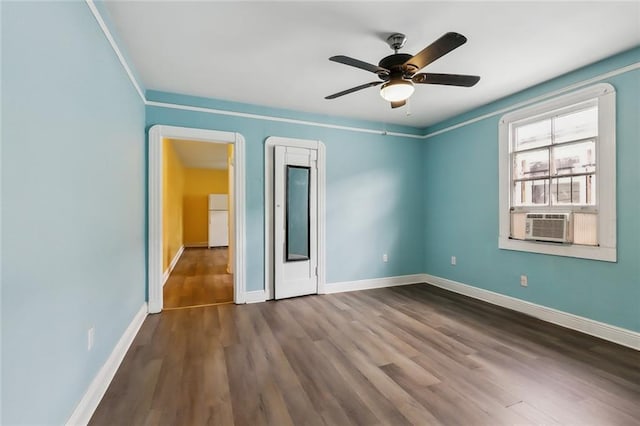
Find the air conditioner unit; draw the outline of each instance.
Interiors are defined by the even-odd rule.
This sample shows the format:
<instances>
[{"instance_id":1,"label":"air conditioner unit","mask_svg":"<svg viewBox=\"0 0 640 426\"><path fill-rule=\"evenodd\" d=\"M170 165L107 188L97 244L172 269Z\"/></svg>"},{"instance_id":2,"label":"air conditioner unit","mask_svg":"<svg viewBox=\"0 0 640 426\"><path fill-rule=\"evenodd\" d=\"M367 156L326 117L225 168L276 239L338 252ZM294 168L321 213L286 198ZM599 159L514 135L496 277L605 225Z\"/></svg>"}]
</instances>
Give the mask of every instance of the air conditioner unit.
<instances>
[{"instance_id":1,"label":"air conditioner unit","mask_svg":"<svg viewBox=\"0 0 640 426\"><path fill-rule=\"evenodd\" d=\"M571 213L529 213L526 215L525 234L525 239L530 240L554 242L558 242L562 243L571 242L570 221L571 217Z\"/></svg>"}]
</instances>

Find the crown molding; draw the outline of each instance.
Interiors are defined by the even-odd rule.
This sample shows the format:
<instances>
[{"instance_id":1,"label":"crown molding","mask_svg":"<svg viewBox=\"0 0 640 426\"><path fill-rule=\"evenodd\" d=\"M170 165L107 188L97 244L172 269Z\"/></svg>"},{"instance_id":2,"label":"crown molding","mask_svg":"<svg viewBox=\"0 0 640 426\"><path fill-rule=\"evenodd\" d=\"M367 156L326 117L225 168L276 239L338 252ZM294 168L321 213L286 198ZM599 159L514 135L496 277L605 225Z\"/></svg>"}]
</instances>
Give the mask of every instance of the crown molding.
<instances>
[{"instance_id":1,"label":"crown molding","mask_svg":"<svg viewBox=\"0 0 640 426\"><path fill-rule=\"evenodd\" d=\"M141 86L136 79L123 54L112 35L108 27L93 0L85 0L86 3L115 53L126 72L130 80L144 104L146 104L147 100Z\"/></svg>"},{"instance_id":2,"label":"crown molding","mask_svg":"<svg viewBox=\"0 0 640 426\"><path fill-rule=\"evenodd\" d=\"M233 116L254 119L335 129L340 130L389 136L396 136L417 139L427 139L474 123L492 117L510 112L585 86L599 82L615 76L639 69L640 61L599 75L544 94L470 119L430 133L426 127L426 134L414 134L359 127L344 126L314 121L292 119L268 115L256 114L210 108L163 102L151 101L147 99L141 85L136 79L130 67L93 0L84 0L88 6L123 67L145 106L151 106L221 115Z\"/></svg>"}]
</instances>

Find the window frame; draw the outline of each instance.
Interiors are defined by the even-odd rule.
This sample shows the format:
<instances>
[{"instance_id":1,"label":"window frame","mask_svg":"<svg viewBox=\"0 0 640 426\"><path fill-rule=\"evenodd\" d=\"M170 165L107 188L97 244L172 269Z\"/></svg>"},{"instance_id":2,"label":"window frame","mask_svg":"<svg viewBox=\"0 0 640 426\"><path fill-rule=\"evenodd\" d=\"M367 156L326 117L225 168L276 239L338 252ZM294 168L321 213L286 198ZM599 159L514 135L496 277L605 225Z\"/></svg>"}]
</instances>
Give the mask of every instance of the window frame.
<instances>
[{"instance_id":1,"label":"window frame","mask_svg":"<svg viewBox=\"0 0 640 426\"><path fill-rule=\"evenodd\" d=\"M615 88L609 83L599 83L561 96L510 112L501 117L499 121L499 230L498 247L502 249L615 262L617 261L616 235L617 224L616 215L616 133ZM510 209L512 205L512 167L511 156L513 148L511 137L512 124L543 118L561 110L571 111L572 108L597 98L598 112L598 134L596 144L596 206L520 206L516 208L520 211L560 211L598 211L597 224L598 246L553 243L514 239L510 238Z\"/></svg>"}]
</instances>

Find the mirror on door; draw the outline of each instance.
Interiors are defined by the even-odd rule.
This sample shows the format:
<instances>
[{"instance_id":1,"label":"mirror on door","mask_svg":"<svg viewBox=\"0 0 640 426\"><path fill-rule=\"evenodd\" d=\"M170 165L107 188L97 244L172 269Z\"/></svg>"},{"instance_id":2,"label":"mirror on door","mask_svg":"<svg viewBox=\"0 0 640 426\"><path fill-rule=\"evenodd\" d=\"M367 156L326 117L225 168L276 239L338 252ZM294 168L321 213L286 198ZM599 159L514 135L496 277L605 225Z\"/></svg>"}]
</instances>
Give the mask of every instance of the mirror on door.
<instances>
[{"instance_id":1,"label":"mirror on door","mask_svg":"<svg viewBox=\"0 0 640 426\"><path fill-rule=\"evenodd\" d=\"M310 225L310 167L287 165L286 182L286 261L296 261L309 260L310 247L309 243Z\"/></svg>"}]
</instances>

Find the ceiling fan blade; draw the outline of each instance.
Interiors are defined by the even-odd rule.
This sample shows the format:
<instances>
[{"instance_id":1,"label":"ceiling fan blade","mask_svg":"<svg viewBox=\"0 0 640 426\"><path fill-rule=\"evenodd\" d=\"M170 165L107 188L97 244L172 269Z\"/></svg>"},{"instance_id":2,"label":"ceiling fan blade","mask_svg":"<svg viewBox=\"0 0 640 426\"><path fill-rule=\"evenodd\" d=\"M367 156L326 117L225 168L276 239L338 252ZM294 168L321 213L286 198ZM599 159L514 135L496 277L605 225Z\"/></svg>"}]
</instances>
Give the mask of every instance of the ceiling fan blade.
<instances>
[{"instance_id":1,"label":"ceiling fan blade","mask_svg":"<svg viewBox=\"0 0 640 426\"><path fill-rule=\"evenodd\" d=\"M416 72L441 57L465 43L468 40L462 35L455 32L448 32L404 63L405 66L414 66Z\"/></svg>"},{"instance_id":2,"label":"ceiling fan blade","mask_svg":"<svg viewBox=\"0 0 640 426\"><path fill-rule=\"evenodd\" d=\"M329 58L329 60L358 68L375 73L383 73L388 74L389 70L366 62L342 55L338 55Z\"/></svg>"},{"instance_id":3,"label":"ceiling fan blade","mask_svg":"<svg viewBox=\"0 0 640 426\"><path fill-rule=\"evenodd\" d=\"M383 81L375 81L377 82L372 82L368 83L348 89L331 95L325 97L325 99L334 99L338 97L358 91L366 88L376 86L383 83Z\"/></svg>"},{"instance_id":4,"label":"ceiling fan blade","mask_svg":"<svg viewBox=\"0 0 640 426\"><path fill-rule=\"evenodd\" d=\"M392 110L393 109L404 106L406 104L406 100L402 100L404 101L390 102L391 106Z\"/></svg>"},{"instance_id":5,"label":"ceiling fan blade","mask_svg":"<svg viewBox=\"0 0 640 426\"><path fill-rule=\"evenodd\" d=\"M446 85L468 87L472 87L480 80L479 76L468 75L450 74L424 73L420 73L413 76L412 81L419 84L431 84Z\"/></svg>"}]
</instances>

